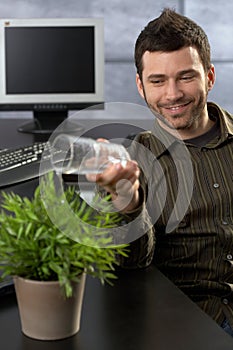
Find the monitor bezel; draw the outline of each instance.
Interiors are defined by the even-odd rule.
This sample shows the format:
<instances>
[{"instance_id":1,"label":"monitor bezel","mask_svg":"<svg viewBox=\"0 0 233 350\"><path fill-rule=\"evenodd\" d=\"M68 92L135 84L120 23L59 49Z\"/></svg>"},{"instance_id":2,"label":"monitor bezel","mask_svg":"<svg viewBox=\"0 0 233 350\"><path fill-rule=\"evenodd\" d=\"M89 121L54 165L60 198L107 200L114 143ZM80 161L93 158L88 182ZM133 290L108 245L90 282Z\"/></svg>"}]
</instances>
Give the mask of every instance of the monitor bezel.
<instances>
[{"instance_id":1,"label":"monitor bezel","mask_svg":"<svg viewBox=\"0 0 233 350\"><path fill-rule=\"evenodd\" d=\"M104 102L104 23L102 18L28 18L24 19L1 19L0 22L0 110L12 111L13 110L30 110L34 111L41 110L68 110L85 108L96 104L100 104ZM6 49L5 44L5 27L50 27L52 26L56 27L65 26L94 26L95 58L94 64L95 66L95 92L93 93L72 94L68 93L64 94L61 93L57 94L16 94L6 95L6 88L5 63L5 53Z\"/></svg>"}]
</instances>

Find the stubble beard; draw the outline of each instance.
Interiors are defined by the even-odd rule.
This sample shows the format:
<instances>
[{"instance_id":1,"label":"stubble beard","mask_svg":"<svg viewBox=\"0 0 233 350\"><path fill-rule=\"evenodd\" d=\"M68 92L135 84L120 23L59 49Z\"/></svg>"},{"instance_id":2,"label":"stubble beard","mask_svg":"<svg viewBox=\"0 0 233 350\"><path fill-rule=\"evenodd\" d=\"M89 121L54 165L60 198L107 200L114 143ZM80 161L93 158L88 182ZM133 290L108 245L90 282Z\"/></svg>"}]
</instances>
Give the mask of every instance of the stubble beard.
<instances>
[{"instance_id":1,"label":"stubble beard","mask_svg":"<svg viewBox=\"0 0 233 350\"><path fill-rule=\"evenodd\" d=\"M206 100L203 95L199 100L198 104L191 109L189 118L186 119L186 121L180 124L175 122L180 119L180 120L185 117L185 114L174 114L168 121L168 119L164 113L162 112L160 108L156 108L151 104L146 101L148 107L158 120L160 122L171 129L176 130L188 130L192 128L195 124L197 124L199 119L201 119L202 114L206 104L207 100ZM174 123L171 122L174 121Z\"/></svg>"},{"instance_id":2,"label":"stubble beard","mask_svg":"<svg viewBox=\"0 0 233 350\"><path fill-rule=\"evenodd\" d=\"M193 106L189 113L190 113L190 117L186 120L186 123L175 126L170 122L168 120L166 116L163 112L162 114L161 108L157 107L147 101L145 90L144 91L144 98L146 103L148 107L158 120L161 125L160 121L162 124L170 129L175 130L188 130L192 128L195 124L197 124L199 119L201 118L202 114L207 102L208 91L206 88L206 94L201 94L201 95L197 104L198 105L193 105ZM172 120L176 120L180 119L184 117L184 114L175 114L172 116ZM184 101L174 101L173 104L180 104L184 103Z\"/></svg>"}]
</instances>

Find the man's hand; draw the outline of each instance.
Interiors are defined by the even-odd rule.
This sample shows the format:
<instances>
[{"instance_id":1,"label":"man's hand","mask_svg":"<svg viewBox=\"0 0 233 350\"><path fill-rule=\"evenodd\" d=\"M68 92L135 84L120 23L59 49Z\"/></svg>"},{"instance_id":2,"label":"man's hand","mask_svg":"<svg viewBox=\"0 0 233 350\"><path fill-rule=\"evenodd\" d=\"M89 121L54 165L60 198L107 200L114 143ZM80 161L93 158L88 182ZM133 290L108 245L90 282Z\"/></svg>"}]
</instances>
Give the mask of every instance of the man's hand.
<instances>
[{"instance_id":1,"label":"man's hand","mask_svg":"<svg viewBox=\"0 0 233 350\"><path fill-rule=\"evenodd\" d=\"M136 161L131 160L124 166L120 163L112 164L100 174L90 174L86 175L87 180L92 182L96 182L100 186L104 188L107 192L111 194L113 205L120 211L125 213L131 211L135 209L139 206L139 177L140 171L138 165Z\"/></svg>"}]
</instances>

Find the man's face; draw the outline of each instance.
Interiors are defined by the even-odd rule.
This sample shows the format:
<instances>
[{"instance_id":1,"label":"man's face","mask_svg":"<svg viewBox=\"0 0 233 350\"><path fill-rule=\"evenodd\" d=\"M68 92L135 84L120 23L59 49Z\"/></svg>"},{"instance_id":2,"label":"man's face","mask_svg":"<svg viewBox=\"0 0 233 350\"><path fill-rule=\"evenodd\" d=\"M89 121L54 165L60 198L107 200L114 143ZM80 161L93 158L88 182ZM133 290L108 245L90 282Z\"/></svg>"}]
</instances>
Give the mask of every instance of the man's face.
<instances>
[{"instance_id":1,"label":"man's face","mask_svg":"<svg viewBox=\"0 0 233 350\"><path fill-rule=\"evenodd\" d=\"M214 69L213 65L208 72L205 72L197 50L192 47L187 47L176 51L170 52L152 52L146 51L143 56L143 63L142 82L137 74L136 79L138 90L141 95L145 100L151 110L159 113L162 117L163 124L178 130L187 130L191 131L201 126L204 120L208 117L206 104L208 92L212 87L214 83Z\"/></svg>"}]
</instances>

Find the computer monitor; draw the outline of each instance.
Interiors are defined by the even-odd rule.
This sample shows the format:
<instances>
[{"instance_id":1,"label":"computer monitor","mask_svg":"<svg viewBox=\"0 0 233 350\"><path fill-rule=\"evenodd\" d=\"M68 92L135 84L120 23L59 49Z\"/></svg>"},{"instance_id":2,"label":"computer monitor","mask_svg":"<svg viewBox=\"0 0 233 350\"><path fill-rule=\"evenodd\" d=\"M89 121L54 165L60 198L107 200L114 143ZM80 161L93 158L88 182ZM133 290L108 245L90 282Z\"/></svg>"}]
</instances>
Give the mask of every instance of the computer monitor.
<instances>
[{"instance_id":1,"label":"computer monitor","mask_svg":"<svg viewBox=\"0 0 233 350\"><path fill-rule=\"evenodd\" d=\"M33 111L33 118L32 123L21 126L18 131L32 133L51 133L61 122L67 118L69 110L77 110L92 106L103 106L104 98L104 33L103 18L65 18L39 19L0 19L0 111Z\"/></svg>"}]
</instances>

